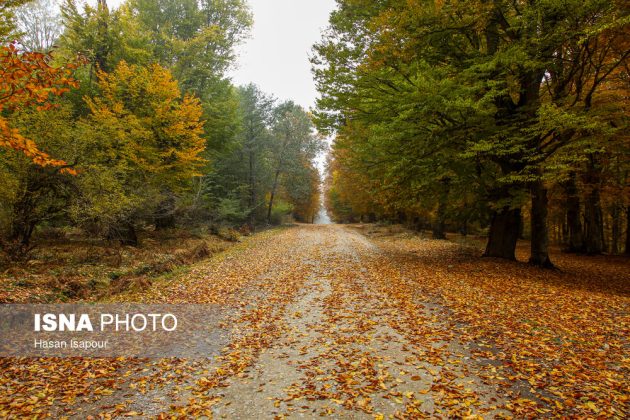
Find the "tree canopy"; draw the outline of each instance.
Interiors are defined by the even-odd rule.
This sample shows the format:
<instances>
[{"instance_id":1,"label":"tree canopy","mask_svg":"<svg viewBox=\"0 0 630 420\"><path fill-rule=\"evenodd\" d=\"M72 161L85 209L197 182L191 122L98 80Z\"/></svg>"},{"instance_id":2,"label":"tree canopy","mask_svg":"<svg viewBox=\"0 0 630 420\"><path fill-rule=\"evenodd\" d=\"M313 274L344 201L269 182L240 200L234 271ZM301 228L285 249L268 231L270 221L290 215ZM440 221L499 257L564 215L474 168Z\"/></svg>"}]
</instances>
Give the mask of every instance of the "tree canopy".
<instances>
[{"instance_id":1,"label":"tree canopy","mask_svg":"<svg viewBox=\"0 0 630 420\"><path fill-rule=\"evenodd\" d=\"M236 58L235 48L248 35L252 22L251 12L244 0L160 1L130 0L113 9L105 0L101 0L92 5L70 0L62 1L59 13L38 1L2 3L2 38L16 36L16 43L5 42L0 51L0 171L8 180L0 189L0 231L5 252L16 255L28 251L33 233L50 226L78 227L87 233L133 246L139 243L138 229L205 226L215 230L224 225L252 229L263 223L279 223L289 216L311 222L319 206L319 175L313 160L324 144L315 134L310 114L293 103L280 103L254 86L235 87L226 75ZM55 28L37 24L49 15L61 20Z\"/></svg>"},{"instance_id":2,"label":"tree canopy","mask_svg":"<svg viewBox=\"0 0 630 420\"><path fill-rule=\"evenodd\" d=\"M488 256L514 258L514 249L525 219L531 225L532 263L548 267L548 191L557 186L553 181L573 171L589 173L588 164L576 153L575 144L585 144L592 155L619 153L627 144L618 130L628 122L621 105L604 107L599 100L613 86L627 90L629 10L620 2L596 1L538 2L395 0L383 2L341 1L321 42L314 47L313 68L321 95L317 116L318 129L336 133L331 197L342 215L362 216L378 206L381 217L401 217L432 226L437 237L442 236L441 226L476 222L480 228L489 224ZM363 179L351 189L366 192L346 195L373 197L367 205L340 199L345 178ZM584 218L593 218L587 209Z\"/></svg>"}]
</instances>

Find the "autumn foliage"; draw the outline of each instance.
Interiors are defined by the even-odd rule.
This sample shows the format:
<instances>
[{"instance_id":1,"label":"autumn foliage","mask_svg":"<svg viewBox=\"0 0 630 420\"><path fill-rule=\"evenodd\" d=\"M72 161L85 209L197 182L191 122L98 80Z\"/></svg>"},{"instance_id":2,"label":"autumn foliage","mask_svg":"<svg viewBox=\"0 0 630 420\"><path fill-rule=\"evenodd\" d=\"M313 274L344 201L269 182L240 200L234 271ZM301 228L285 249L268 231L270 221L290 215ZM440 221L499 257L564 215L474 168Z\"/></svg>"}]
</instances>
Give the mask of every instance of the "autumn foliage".
<instances>
[{"instance_id":1,"label":"autumn foliage","mask_svg":"<svg viewBox=\"0 0 630 420\"><path fill-rule=\"evenodd\" d=\"M78 65L70 64L63 67L55 67L50 64L52 60L52 55L35 52L23 52L18 49L15 44L0 47L0 112L34 106L39 110L49 109L54 106L50 99L55 96L61 96L72 88L78 87L78 83L73 77L73 71ZM35 163L42 166L64 166L66 163L53 157L40 150L34 141L21 135L18 129L12 128L6 117L0 115L0 147L16 150L26 155ZM73 169L63 167L62 171L69 173L74 173Z\"/></svg>"},{"instance_id":2,"label":"autumn foliage","mask_svg":"<svg viewBox=\"0 0 630 420\"><path fill-rule=\"evenodd\" d=\"M96 126L106 128L123 149L118 158L129 160L130 164L137 165L148 173L169 175L181 179L187 179L198 175L199 166L205 162L201 155L205 148L205 142L202 136L203 132L202 109L198 99L190 95L182 96L177 82L173 77L169 70L157 65L146 68L130 65L122 61L111 74L99 72L99 85L102 95L94 99L86 98L92 114L91 123Z\"/></svg>"}]
</instances>

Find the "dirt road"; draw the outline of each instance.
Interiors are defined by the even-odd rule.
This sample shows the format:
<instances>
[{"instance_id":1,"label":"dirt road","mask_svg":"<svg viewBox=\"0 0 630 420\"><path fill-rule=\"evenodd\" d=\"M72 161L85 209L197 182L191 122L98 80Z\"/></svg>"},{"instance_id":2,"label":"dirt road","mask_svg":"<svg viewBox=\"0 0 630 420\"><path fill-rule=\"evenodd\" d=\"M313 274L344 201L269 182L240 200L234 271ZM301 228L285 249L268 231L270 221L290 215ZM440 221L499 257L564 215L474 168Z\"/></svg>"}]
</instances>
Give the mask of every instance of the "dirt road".
<instances>
[{"instance_id":1,"label":"dirt road","mask_svg":"<svg viewBox=\"0 0 630 420\"><path fill-rule=\"evenodd\" d=\"M476 269L485 274L497 264L491 261L482 263L462 247L443 241L373 241L347 226L300 226L257 235L227 252L157 284L149 291L120 299L145 302L200 303L216 304L216 316L205 321L216 324L217 338L206 360L116 361L41 360L4 365L2 387L9 391L0 401L0 414L15 414L15 400L32 412L80 418L200 416L234 419L333 417L337 418L510 417L557 414L558 410L582 410L579 400L570 405L568 394L574 385L598 409L598 398L614 401L608 414L623 413L624 353L610 350L622 347L627 338L611 335L617 324L626 325L627 297L611 294L602 306L602 295L597 296L599 312L588 312L608 333L607 356L597 353L599 345L576 350L601 355L607 363L600 366L609 386L605 389L596 385L601 378L576 383L579 372L567 369L568 378L548 374L570 364L574 348L549 340L545 334L561 335L542 324L547 320L566 330L559 315L548 310L566 290L559 284L544 287L535 307L525 298L532 281L519 265L500 265L498 276L509 277L512 269L526 279L504 292L492 274L474 275ZM527 341L529 324L538 325L534 342Z\"/></svg>"},{"instance_id":2,"label":"dirt road","mask_svg":"<svg viewBox=\"0 0 630 420\"><path fill-rule=\"evenodd\" d=\"M338 226L313 226L287 233L294 242L290 247L294 259L301 262L292 277L296 284L293 295L287 298L276 320L279 336L241 376L227 379L227 387L219 392L221 399L212 411L219 418L249 418L283 416L307 417L325 415L343 418L400 415L430 416L448 412L448 399L461 398L460 404L470 407L466 414L478 412L498 414L495 409L499 398L492 387L483 385L479 378L465 375L465 366L449 363L449 358L467 358L467 348L453 338L438 321L441 310L439 306L410 295L405 303L388 294L389 280L383 273L397 268L387 264L379 248L354 231Z\"/></svg>"}]
</instances>

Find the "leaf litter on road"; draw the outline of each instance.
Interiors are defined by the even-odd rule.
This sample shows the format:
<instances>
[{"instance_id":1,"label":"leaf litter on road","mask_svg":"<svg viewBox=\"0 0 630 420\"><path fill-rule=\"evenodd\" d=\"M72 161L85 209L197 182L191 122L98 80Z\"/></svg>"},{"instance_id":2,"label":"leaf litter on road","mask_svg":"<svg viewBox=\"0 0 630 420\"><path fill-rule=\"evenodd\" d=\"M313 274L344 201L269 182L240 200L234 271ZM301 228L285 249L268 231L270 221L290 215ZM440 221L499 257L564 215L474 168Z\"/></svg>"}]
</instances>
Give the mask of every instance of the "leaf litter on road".
<instances>
[{"instance_id":1,"label":"leaf litter on road","mask_svg":"<svg viewBox=\"0 0 630 420\"><path fill-rule=\"evenodd\" d=\"M215 355L203 360L166 359L155 361L131 359L0 359L0 416L107 418L126 416L169 418L202 416L224 418L318 416L388 418L443 418L624 417L628 402L628 294L614 279L625 274L621 265L603 266L590 281L571 284L577 262L566 259L564 271L552 272L529 268L522 264L481 260L454 243L388 236L370 240L351 229L338 226L302 226L265 233L153 286L148 292L123 295L116 299L136 302L207 303L218 306L217 328L225 330L229 339Z\"/></svg>"}]
</instances>

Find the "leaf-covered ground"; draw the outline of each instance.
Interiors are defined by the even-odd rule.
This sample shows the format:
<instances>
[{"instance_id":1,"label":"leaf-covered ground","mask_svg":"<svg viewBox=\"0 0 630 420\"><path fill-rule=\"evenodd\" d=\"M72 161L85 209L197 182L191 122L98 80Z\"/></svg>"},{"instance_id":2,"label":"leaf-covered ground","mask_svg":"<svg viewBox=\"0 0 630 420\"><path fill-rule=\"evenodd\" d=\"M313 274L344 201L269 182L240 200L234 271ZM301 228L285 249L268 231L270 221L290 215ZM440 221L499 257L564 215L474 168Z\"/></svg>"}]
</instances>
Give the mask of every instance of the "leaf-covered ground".
<instances>
[{"instance_id":1,"label":"leaf-covered ground","mask_svg":"<svg viewBox=\"0 0 630 420\"><path fill-rule=\"evenodd\" d=\"M98 300L110 295L134 289L145 289L155 278L229 248L237 238L235 232L227 229L221 230L220 235L212 235L205 232L194 233L177 229L141 233L141 247L122 247L115 242L92 238L85 238L85 233L51 229L38 237L38 245L31 253L27 262L19 261L6 262L0 258L0 303L53 303L92 300Z\"/></svg>"},{"instance_id":2,"label":"leaf-covered ground","mask_svg":"<svg viewBox=\"0 0 630 420\"><path fill-rule=\"evenodd\" d=\"M176 360L0 359L0 417L42 416L88 418L130 416L166 418L175 417L256 418L332 416L338 418L420 418L427 417L502 418L556 417L575 418L624 418L627 412L630 359L628 260L554 255L560 271L544 271L519 264L478 258L478 251L451 242L424 240L414 235L385 235L338 226L302 226L260 234L208 260L155 284L148 292L118 295L119 301L211 303L217 308L204 322L215 324L218 335L205 360Z\"/></svg>"}]
</instances>

